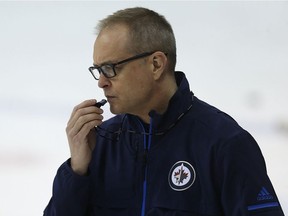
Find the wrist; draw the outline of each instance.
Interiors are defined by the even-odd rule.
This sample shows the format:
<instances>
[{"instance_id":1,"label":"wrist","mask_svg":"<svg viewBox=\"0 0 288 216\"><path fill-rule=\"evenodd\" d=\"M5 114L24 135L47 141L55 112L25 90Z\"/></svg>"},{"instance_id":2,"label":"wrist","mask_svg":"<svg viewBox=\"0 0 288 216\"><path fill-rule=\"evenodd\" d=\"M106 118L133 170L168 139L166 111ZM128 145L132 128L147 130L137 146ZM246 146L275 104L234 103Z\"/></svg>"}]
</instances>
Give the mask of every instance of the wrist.
<instances>
[{"instance_id":1,"label":"wrist","mask_svg":"<svg viewBox=\"0 0 288 216\"><path fill-rule=\"evenodd\" d=\"M83 176L88 175L88 163L87 165L85 164L80 164L76 162L71 158L68 162L69 165L74 173L78 175Z\"/></svg>"}]
</instances>

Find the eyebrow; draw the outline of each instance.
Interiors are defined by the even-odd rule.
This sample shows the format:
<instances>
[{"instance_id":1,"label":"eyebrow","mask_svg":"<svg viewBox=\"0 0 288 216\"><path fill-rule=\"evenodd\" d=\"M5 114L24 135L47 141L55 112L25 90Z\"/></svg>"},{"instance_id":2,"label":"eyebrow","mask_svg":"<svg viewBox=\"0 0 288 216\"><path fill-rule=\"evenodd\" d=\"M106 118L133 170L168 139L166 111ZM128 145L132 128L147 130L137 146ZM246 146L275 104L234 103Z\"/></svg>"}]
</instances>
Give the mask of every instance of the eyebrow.
<instances>
[{"instance_id":1,"label":"eyebrow","mask_svg":"<svg viewBox=\"0 0 288 216\"><path fill-rule=\"evenodd\" d=\"M104 65L107 65L116 64L120 61L114 61L108 60L110 61L106 61L98 65L98 64L93 63L94 66L96 67L100 67Z\"/></svg>"}]
</instances>

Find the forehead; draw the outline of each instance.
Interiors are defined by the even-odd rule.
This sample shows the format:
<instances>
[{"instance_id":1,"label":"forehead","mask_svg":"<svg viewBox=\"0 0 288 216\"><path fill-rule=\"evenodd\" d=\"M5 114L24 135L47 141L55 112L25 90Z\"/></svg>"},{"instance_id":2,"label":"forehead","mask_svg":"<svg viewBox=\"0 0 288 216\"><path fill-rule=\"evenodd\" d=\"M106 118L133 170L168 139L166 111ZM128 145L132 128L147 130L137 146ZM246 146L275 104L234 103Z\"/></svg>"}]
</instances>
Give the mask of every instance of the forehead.
<instances>
[{"instance_id":1,"label":"forehead","mask_svg":"<svg viewBox=\"0 0 288 216\"><path fill-rule=\"evenodd\" d=\"M128 36L128 29L126 26L122 25L117 25L109 27L108 27L102 30L98 36L95 41L93 59L95 64L101 64L105 62L111 62L119 60L119 58L126 56L128 52L127 46L129 41Z\"/></svg>"}]
</instances>

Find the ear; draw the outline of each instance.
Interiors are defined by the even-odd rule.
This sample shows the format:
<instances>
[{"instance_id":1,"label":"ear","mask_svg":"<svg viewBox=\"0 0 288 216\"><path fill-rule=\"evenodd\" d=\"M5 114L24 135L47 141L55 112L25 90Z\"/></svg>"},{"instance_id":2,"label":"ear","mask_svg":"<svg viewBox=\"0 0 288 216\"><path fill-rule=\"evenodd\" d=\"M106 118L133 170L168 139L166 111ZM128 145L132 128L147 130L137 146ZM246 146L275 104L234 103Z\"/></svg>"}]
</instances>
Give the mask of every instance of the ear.
<instances>
[{"instance_id":1,"label":"ear","mask_svg":"<svg viewBox=\"0 0 288 216\"><path fill-rule=\"evenodd\" d=\"M156 80L160 79L164 72L167 64L167 56L162 52L158 51L153 54L152 53L153 72L153 76L155 80Z\"/></svg>"}]
</instances>

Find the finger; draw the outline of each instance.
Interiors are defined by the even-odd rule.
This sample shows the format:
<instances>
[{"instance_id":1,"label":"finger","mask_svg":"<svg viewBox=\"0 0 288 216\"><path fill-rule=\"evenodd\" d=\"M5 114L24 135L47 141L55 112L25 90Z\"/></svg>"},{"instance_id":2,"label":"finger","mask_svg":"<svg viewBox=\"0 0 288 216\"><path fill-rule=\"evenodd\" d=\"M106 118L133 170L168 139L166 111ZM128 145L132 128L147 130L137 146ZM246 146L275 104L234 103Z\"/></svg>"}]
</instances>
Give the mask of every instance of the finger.
<instances>
[{"instance_id":1,"label":"finger","mask_svg":"<svg viewBox=\"0 0 288 216\"><path fill-rule=\"evenodd\" d=\"M79 143L83 142L84 138L85 140L86 138L91 130L91 129L95 127L95 125L100 125L102 122L102 120L92 120L88 122L87 122L80 127L82 128L75 128L75 127L70 130L67 131L67 134L70 140L72 140L72 142L77 142L75 143L81 142Z\"/></svg>"},{"instance_id":2,"label":"finger","mask_svg":"<svg viewBox=\"0 0 288 216\"><path fill-rule=\"evenodd\" d=\"M89 107L87 108L83 108L77 111L73 117L69 121L67 125L68 128L74 128L72 127L78 128L76 127L81 128L83 124L92 120L101 120L103 119L102 112L103 114L103 110L96 107Z\"/></svg>"},{"instance_id":3,"label":"finger","mask_svg":"<svg viewBox=\"0 0 288 216\"><path fill-rule=\"evenodd\" d=\"M91 100L86 100L79 104L74 107L70 117L71 120L71 117L75 115L75 114L78 110L83 108L86 107L92 106L96 104L97 100L96 102L96 99L89 99Z\"/></svg>"},{"instance_id":4,"label":"finger","mask_svg":"<svg viewBox=\"0 0 288 216\"><path fill-rule=\"evenodd\" d=\"M80 131L83 126L88 123L92 121L96 121L97 122L102 123L103 117L102 115L93 113L92 114L88 114L80 116L75 123L74 127L72 127L76 130L74 131ZM97 126L97 124L93 125L96 126Z\"/></svg>"},{"instance_id":5,"label":"finger","mask_svg":"<svg viewBox=\"0 0 288 216\"><path fill-rule=\"evenodd\" d=\"M104 112L103 111L101 108L98 108L94 106L89 106L91 107L85 107L80 109L76 109L78 110L72 114L67 124L73 125L78 119L79 118L82 116L89 114L94 114L92 113L100 115Z\"/></svg>"},{"instance_id":6,"label":"finger","mask_svg":"<svg viewBox=\"0 0 288 216\"><path fill-rule=\"evenodd\" d=\"M93 113L87 113L89 114L82 115L76 118L75 122L71 121L67 126L67 127L66 131L68 132L70 136L75 136L82 128L85 124L92 122L94 122L94 126L93 124L90 129L91 129L96 126L102 123L103 117L101 114Z\"/></svg>"},{"instance_id":7,"label":"finger","mask_svg":"<svg viewBox=\"0 0 288 216\"><path fill-rule=\"evenodd\" d=\"M82 138L82 139L87 137L90 131L94 128L95 128L96 125L100 125L102 122L102 120L94 120L89 122L88 122L84 125L83 126L80 131L79 131L77 135Z\"/></svg>"},{"instance_id":8,"label":"finger","mask_svg":"<svg viewBox=\"0 0 288 216\"><path fill-rule=\"evenodd\" d=\"M102 109L95 106L94 105L93 103L92 107L90 103L89 105L91 106L84 106L84 107L82 106L79 108L76 106L74 109L68 122L67 125L71 125L73 126L78 119L79 118L82 116L93 113L100 114L104 113Z\"/></svg>"}]
</instances>

